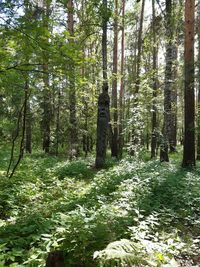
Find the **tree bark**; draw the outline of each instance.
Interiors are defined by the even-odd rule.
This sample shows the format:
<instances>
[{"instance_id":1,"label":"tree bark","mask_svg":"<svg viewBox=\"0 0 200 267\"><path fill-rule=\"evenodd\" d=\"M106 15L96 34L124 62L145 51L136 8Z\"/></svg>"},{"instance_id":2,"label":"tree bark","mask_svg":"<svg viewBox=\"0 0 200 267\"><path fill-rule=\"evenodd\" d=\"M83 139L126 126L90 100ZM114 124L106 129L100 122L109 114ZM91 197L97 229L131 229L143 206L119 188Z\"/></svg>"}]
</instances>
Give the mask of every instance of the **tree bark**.
<instances>
[{"instance_id":1,"label":"tree bark","mask_svg":"<svg viewBox=\"0 0 200 267\"><path fill-rule=\"evenodd\" d=\"M69 126L70 134L70 158L73 153L73 156L77 157L78 155L78 132L77 127L76 102L76 98L75 77L75 64L73 58L71 58L70 61L70 69L71 69L69 77L69 106L70 116L69 120L70 128ZM70 35L69 40L68 40L71 47L72 48L73 48L74 42L74 38L73 40L74 34L74 5L73 0L68 0L67 6L68 14L68 30Z\"/></svg>"},{"instance_id":2,"label":"tree bark","mask_svg":"<svg viewBox=\"0 0 200 267\"><path fill-rule=\"evenodd\" d=\"M122 158L123 150L123 145L124 141L123 140L123 129L124 105L124 73L125 55L125 0L122 0L122 30L121 49L121 78L120 89L119 108L119 157Z\"/></svg>"},{"instance_id":3,"label":"tree bark","mask_svg":"<svg viewBox=\"0 0 200 267\"><path fill-rule=\"evenodd\" d=\"M173 80L172 82L172 77L173 51L173 42L172 37L173 39L172 10L172 0L166 0L166 35L167 40L166 47L166 59L165 78L164 99L164 117L163 130L163 134L160 149L160 160L161 162L165 161L168 162L169 160L168 152L169 144L169 140L171 124L171 98L172 86Z\"/></svg>"},{"instance_id":4,"label":"tree bark","mask_svg":"<svg viewBox=\"0 0 200 267\"><path fill-rule=\"evenodd\" d=\"M183 158L182 167L191 167L195 166L195 109L194 86L194 20L195 0L186 0L185 3L185 54L184 58L185 62L185 78L184 99L185 103L184 114L184 143Z\"/></svg>"},{"instance_id":5,"label":"tree bark","mask_svg":"<svg viewBox=\"0 0 200 267\"><path fill-rule=\"evenodd\" d=\"M155 19L155 0L152 0L152 21L153 39L153 100L152 111L152 128L151 147L151 158L155 158L156 157L156 153L157 135L158 135L157 130L157 109L156 105L157 89L157 61L158 51L156 42L156 38Z\"/></svg>"},{"instance_id":6,"label":"tree bark","mask_svg":"<svg viewBox=\"0 0 200 267\"><path fill-rule=\"evenodd\" d=\"M49 67L48 65L49 61L48 54L46 50L44 50L43 53L43 73L44 71L43 78L44 87L43 90L43 118L42 122L43 134L43 149L45 153L49 153L50 148L50 144L51 126L50 127L51 121L51 94L49 80L49 73L48 75ZM43 25L47 32L49 28L49 20L50 6L50 2L47 0L43 0ZM45 43L47 44L49 41L47 36L45 36Z\"/></svg>"},{"instance_id":7,"label":"tree bark","mask_svg":"<svg viewBox=\"0 0 200 267\"><path fill-rule=\"evenodd\" d=\"M112 92L112 103L113 123L113 127L112 144L111 151L112 157L118 157L118 149L119 151L118 142L118 109L117 100L118 102L117 95L117 84L118 64L118 0L115 0L115 9L114 28L114 40L113 59L113 73Z\"/></svg>"},{"instance_id":8,"label":"tree bark","mask_svg":"<svg viewBox=\"0 0 200 267\"><path fill-rule=\"evenodd\" d=\"M140 85L140 80L141 64L142 42L143 25L144 17L145 0L142 0L142 4L140 18L140 24L139 29L138 36L137 51L138 49L137 57L137 61L136 78L136 85L135 89L136 99L136 101L138 96Z\"/></svg>"},{"instance_id":9,"label":"tree bark","mask_svg":"<svg viewBox=\"0 0 200 267\"><path fill-rule=\"evenodd\" d=\"M198 27L197 25L198 41L198 91L197 108L198 108L197 115L197 160L200 160L200 4L199 2L198 11L198 16L197 21Z\"/></svg>"},{"instance_id":10,"label":"tree bark","mask_svg":"<svg viewBox=\"0 0 200 267\"><path fill-rule=\"evenodd\" d=\"M31 154L32 152L32 117L30 103L30 99L29 101L30 96L29 96L27 100L27 104L26 113L27 111L26 118L26 131L25 129L26 134L25 149L27 153ZM30 95L30 91L29 94ZM29 85L28 86L29 88Z\"/></svg>"},{"instance_id":11,"label":"tree bark","mask_svg":"<svg viewBox=\"0 0 200 267\"><path fill-rule=\"evenodd\" d=\"M96 148L96 157L95 164L96 168L100 168L104 167L105 163L107 144L108 130L110 115L109 111L110 99L108 93L107 67L107 24L108 20L107 7L107 0L103 0L103 8L106 12L103 12L102 23L102 27L103 31L102 36L102 50L103 72L103 82L102 93L99 95L98 102L97 127Z\"/></svg>"}]
</instances>

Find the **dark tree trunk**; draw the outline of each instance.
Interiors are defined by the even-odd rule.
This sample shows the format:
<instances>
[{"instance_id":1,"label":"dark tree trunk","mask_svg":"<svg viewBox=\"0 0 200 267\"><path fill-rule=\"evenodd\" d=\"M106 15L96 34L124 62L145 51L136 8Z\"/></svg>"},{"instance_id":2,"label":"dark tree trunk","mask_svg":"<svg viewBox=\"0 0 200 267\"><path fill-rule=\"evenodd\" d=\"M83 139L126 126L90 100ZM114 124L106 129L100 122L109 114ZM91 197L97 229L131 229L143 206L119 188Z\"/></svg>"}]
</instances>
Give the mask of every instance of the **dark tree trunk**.
<instances>
[{"instance_id":1,"label":"dark tree trunk","mask_svg":"<svg viewBox=\"0 0 200 267\"><path fill-rule=\"evenodd\" d=\"M171 112L170 127L169 140L170 152L176 152L177 140L177 85L175 81L176 81L177 75L177 64L178 48L176 44L173 44L172 49L172 58L173 62L172 69L172 79L173 83L171 93Z\"/></svg>"},{"instance_id":2,"label":"dark tree trunk","mask_svg":"<svg viewBox=\"0 0 200 267\"><path fill-rule=\"evenodd\" d=\"M136 118L139 117L139 113L138 108L137 110L139 96L140 86L141 65L142 53L142 36L143 30L144 16L145 0L142 0L140 17L140 21L138 34L137 47L137 53L136 72L135 88L134 105L134 115ZM138 146L140 141L140 130L138 134L138 128L137 130L133 124L133 126L131 136L131 142L132 144L130 150L130 155L133 156L134 156L137 149L136 146Z\"/></svg>"},{"instance_id":3,"label":"dark tree trunk","mask_svg":"<svg viewBox=\"0 0 200 267\"><path fill-rule=\"evenodd\" d=\"M50 127L51 121L51 94L49 82L49 73L48 75L49 68L48 63L49 59L48 58L48 54L46 50L44 50L43 53L43 73L44 71L43 78L44 87L43 90L43 118L42 122L43 136L43 149L45 153L49 153L50 147L50 137L51 131ZM45 0L44 2L43 0L43 25L44 27L48 32L49 28L49 21L50 5L50 1ZM48 36L45 36L45 43L48 44Z\"/></svg>"},{"instance_id":4,"label":"dark tree trunk","mask_svg":"<svg viewBox=\"0 0 200 267\"><path fill-rule=\"evenodd\" d=\"M59 89L58 94L57 107L56 122L56 156L58 156L59 149L60 137L60 113L61 97L61 91L59 88L58 91Z\"/></svg>"},{"instance_id":5,"label":"dark tree trunk","mask_svg":"<svg viewBox=\"0 0 200 267\"><path fill-rule=\"evenodd\" d=\"M151 147L151 158L155 158L156 157L156 153L157 135L157 110L156 106L157 88L157 57L158 51L156 43L156 38L155 19L155 0L152 0L152 20L153 40L153 102L152 111L153 109L152 116L152 128Z\"/></svg>"},{"instance_id":6,"label":"dark tree trunk","mask_svg":"<svg viewBox=\"0 0 200 267\"><path fill-rule=\"evenodd\" d=\"M165 161L167 162L169 161L168 152L169 144L169 140L171 125L171 103L172 81L172 75L173 51L172 46L173 48L172 37L173 39L172 10L172 0L166 0L166 26L165 24L166 30L166 36L167 40L166 49L166 61L165 78L164 99L164 117L163 130L163 134L161 139L160 154L160 160L161 162Z\"/></svg>"},{"instance_id":7,"label":"dark tree trunk","mask_svg":"<svg viewBox=\"0 0 200 267\"><path fill-rule=\"evenodd\" d=\"M118 0L115 0L115 9L114 28L114 40L113 59L113 74L112 93L112 103L113 123L113 127L112 144L111 151L112 157L118 157L118 152L119 148L118 145L118 109L117 100L118 102L117 95L117 84L118 64Z\"/></svg>"},{"instance_id":8,"label":"dark tree trunk","mask_svg":"<svg viewBox=\"0 0 200 267\"><path fill-rule=\"evenodd\" d=\"M107 141L109 121L110 115L109 111L109 107L110 101L108 93L107 69L107 24L108 20L107 7L107 0L103 0L103 2L105 13L103 14L102 23L103 34L102 35L102 49L103 71L103 86L102 90L103 92L99 95L98 102L97 128L96 151L96 159L95 164L96 168L100 168L104 167L106 155Z\"/></svg>"},{"instance_id":9,"label":"dark tree trunk","mask_svg":"<svg viewBox=\"0 0 200 267\"><path fill-rule=\"evenodd\" d=\"M140 84L140 80L141 64L142 47L142 40L143 26L144 16L145 0L142 0L142 5L141 9L140 22L138 36L137 50L138 50L137 58L137 62L136 79L136 87L135 91L136 95L136 101L137 99L137 95L139 92Z\"/></svg>"},{"instance_id":10,"label":"dark tree trunk","mask_svg":"<svg viewBox=\"0 0 200 267\"><path fill-rule=\"evenodd\" d=\"M30 100L29 102L30 95L29 98L27 100L27 104L26 113L27 111L26 118L26 135L25 148L26 152L31 154L32 152L32 117L31 113Z\"/></svg>"},{"instance_id":11,"label":"dark tree trunk","mask_svg":"<svg viewBox=\"0 0 200 267\"><path fill-rule=\"evenodd\" d=\"M125 49L125 28L124 30L125 24L125 0L122 0L122 30L121 49L121 78L120 89L119 108L119 157L122 158L123 148L124 139L123 136L123 129L124 105L124 73Z\"/></svg>"},{"instance_id":12,"label":"dark tree trunk","mask_svg":"<svg viewBox=\"0 0 200 267\"><path fill-rule=\"evenodd\" d=\"M194 18L195 0L186 0L185 5L185 57L184 55L185 63L185 84L184 95L185 105L184 114L185 118L184 123L185 128L184 129L184 143L183 158L182 167L190 167L195 166L195 109L194 86Z\"/></svg>"},{"instance_id":13,"label":"dark tree trunk","mask_svg":"<svg viewBox=\"0 0 200 267\"><path fill-rule=\"evenodd\" d=\"M106 155L107 141L108 132L109 116L109 97L107 92L105 90L104 92L100 94L98 101L98 111L97 128L97 132L96 151L96 164L95 162L96 168L100 168L104 167Z\"/></svg>"},{"instance_id":14,"label":"dark tree trunk","mask_svg":"<svg viewBox=\"0 0 200 267\"><path fill-rule=\"evenodd\" d=\"M200 4L198 7L198 16L197 20L198 26L197 25L198 33L198 93L197 106L198 110L197 117L197 160L200 160Z\"/></svg>"},{"instance_id":15,"label":"dark tree trunk","mask_svg":"<svg viewBox=\"0 0 200 267\"><path fill-rule=\"evenodd\" d=\"M76 158L78 155L78 132L77 125L76 104L76 98L75 77L75 64L73 58L71 58L70 61L70 70L71 68L69 79L69 106L70 116L69 120L70 128L69 126L70 134L70 158L72 153ZM69 43L72 47L73 49L74 41L73 39L74 35L74 5L73 0L68 0L67 8L68 10L68 30L70 34Z\"/></svg>"}]
</instances>

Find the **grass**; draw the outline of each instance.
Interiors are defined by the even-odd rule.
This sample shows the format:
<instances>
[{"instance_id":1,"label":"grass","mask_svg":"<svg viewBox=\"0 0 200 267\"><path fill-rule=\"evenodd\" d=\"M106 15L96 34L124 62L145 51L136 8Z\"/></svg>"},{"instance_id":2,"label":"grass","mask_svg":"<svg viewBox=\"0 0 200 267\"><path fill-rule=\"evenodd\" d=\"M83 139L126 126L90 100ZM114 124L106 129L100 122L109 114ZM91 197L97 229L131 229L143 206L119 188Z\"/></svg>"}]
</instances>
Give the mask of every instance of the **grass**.
<instances>
[{"instance_id":1,"label":"grass","mask_svg":"<svg viewBox=\"0 0 200 267\"><path fill-rule=\"evenodd\" d=\"M94 158L70 162L64 159L40 154L25 157L14 177L10 180L4 176L9 156L9 151L2 147L0 154L0 266L24 266L39 267L45 266L46 257L50 251L59 250L64 251L66 266L77 266L77 264L84 266L118 266L117 261L122 266L140 266L199 266L200 262L199 252L200 248L200 167L190 171L185 170L180 167L180 155L174 155L172 161L168 164L161 164L157 161L146 161L128 158L119 162L109 160L105 170L97 171L92 168ZM124 253L126 260L122 259L122 251L130 251L132 262L128 265L127 253ZM113 254L109 258L107 246ZM97 259L93 259L94 252Z\"/></svg>"}]
</instances>

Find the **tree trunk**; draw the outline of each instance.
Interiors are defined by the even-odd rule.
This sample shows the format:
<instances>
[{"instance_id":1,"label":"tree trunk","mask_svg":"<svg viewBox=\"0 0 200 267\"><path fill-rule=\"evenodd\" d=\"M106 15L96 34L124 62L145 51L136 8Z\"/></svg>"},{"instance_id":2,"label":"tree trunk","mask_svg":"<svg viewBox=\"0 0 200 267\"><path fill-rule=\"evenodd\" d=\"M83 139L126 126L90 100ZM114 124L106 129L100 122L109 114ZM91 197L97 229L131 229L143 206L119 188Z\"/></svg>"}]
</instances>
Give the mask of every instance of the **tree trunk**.
<instances>
[{"instance_id":1,"label":"tree trunk","mask_svg":"<svg viewBox=\"0 0 200 267\"><path fill-rule=\"evenodd\" d=\"M140 78L141 66L142 44L142 40L143 26L144 16L145 0L142 0L141 14L140 17L140 23L138 35L138 41L137 48L138 52L137 57L137 62L136 79L136 87L135 91L136 95L136 101L137 99L137 94L139 93L140 83Z\"/></svg>"},{"instance_id":2,"label":"tree trunk","mask_svg":"<svg viewBox=\"0 0 200 267\"><path fill-rule=\"evenodd\" d=\"M124 107L124 71L125 47L125 8L125 0L122 0L122 30L121 49L121 78L120 89L119 108L119 157L122 158L123 148L123 127L123 123L124 111L123 113Z\"/></svg>"},{"instance_id":3,"label":"tree trunk","mask_svg":"<svg viewBox=\"0 0 200 267\"><path fill-rule=\"evenodd\" d=\"M167 40L166 49L166 61L165 78L164 99L164 118L163 129L163 133L160 150L160 160L161 162L165 161L168 162L169 160L168 154L169 142L170 131L171 123L171 102L172 82L173 84L172 77L172 73L173 53L172 55L173 49L172 50L173 46L172 40L173 36L172 13L172 0L166 0L166 36Z\"/></svg>"},{"instance_id":4,"label":"tree trunk","mask_svg":"<svg viewBox=\"0 0 200 267\"><path fill-rule=\"evenodd\" d=\"M75 77L75 64L73 59L71 56L70 62L70 66L69 85L69 106L70 116L69 120L70 128L69 126L70 134L70 153L68 154L72 155L73 154L76 158L78 155L78 136L77 125L76 104L76 98ZM70 36L68 41L71 46L72 50L73 49L74 41L73 39L74 35L74 5L73 0L68 0L67 8L68 10L68 29Z\"/></svg>"},{"instance_id":5,"label":"tree trunk","mask_svg":"<svg viewBox=\"0 0 200 267\"><path fill-rule=\"evenodd\" d=\"M48 55L46 50L44 50L43 53L43 73L44 71L43 78L44 87L43 90L43 118L42 122L43 134L43 149L45 153L49 153L50 145L50 137L51 131L50 127L51 121L51 94L49 80L49 76L48 72L49 68L48 63ZM47 32L49 28L49 20L50 6L50 2L46 0L44 0L43 3L43 25ZM47 35L45 36L45 43L49 43Z\"/></svg>"},{"instance_id":6,"label":"tree trunk","mask_svg":"<svg viewBox=\"0 0 200 267\"><path fill-rule=\"evenodd\" d=\"M117 95L117 84L118 64L118 0L115 0L115 9L114 28L114 40L113 59L113 73L112 92L112 103L113 123L113 130L112 143L112 147L111 151L112 157L118 157L118 109L117 100L118 102Z\"/></svg>"},{"instance_id":7,"label":"tree trunk","mask_svg":"<svg viewBox=\"0 0 200 267\"><path fill-rule=\"evenodd\" d=\"M61 91L59 87L58 92L57 108L56 121L56 156L58 156L59 149L60 137L60 113L61 97Z\"/></svg>"},{"instance_id":8,"label":"tree trunk","mask_svg":"<svg viewBox=\"0 0 200 267\"><path fill-rule=\"evenodd\" d=\"M172 49L172 61L173 59L172 68L172 82L173 80L171 95L171 110L170 129L169 140L170 152L176 152L177 140L177 85L176 81L177 75L177 63L178 52L178 48L176 44L173 44Z\"/></svg>"},{"instance_id":9,"label":"tree trunk","mask_svg":"<svg viewBox=\"0 0 200 267\"><path fill-rule=\"evenodd\" d=\"M184 98L185 102L184 117L185 118L184 123L185 128L184 129L184 143L183 158L182 167L190 167L195 166L195 109L194 86L194 18L195 0L186 0L185 3L185 54L184 58L185 62L185 79Z\"/></svg>"},{"instance_id":10,"label":"tree trunk","mask_svg":"<svg viewBox=\"0 0 200 267\"><path fill-rule=\"evenodd\" d=\"M157 135L157 110L156 106L157 88L157 61L158 51L156 43L156 38L155 19L155 0L152 0L152 18L153 42L153 102L152 111L153 109L152 116L152 128L151 147L151 158L155 158L156 157L156 153Z\"/></svg>"},{"instance_id":11,"label":"tree trunk","mask_svg":"<svg viewBox=\"0 0 200 267\"><path fill-rule=\"evenodd\" d=\"M26 131L25 129L26 135L25 148L26 152L31 154L32 152L32 117L31 113L30 100L29 101L30 96L28 96L27 102L27 106L26 110L27 114L26 115Z\"/></svg>"},{"instance_id":12,"label":"tree trunk","mask_svg":"<svg viewBox=\"0 0 200 267\"><path fill-rule=\"evenodd\" d=\"M110 116L109 111L109 107L110 101L108 93L107 67L107 24L108 20L107 7L107 0L103 0L103 4L105 12L104 12L102 20L102 27L103 31L102 38L102 49L103 71L103 85L102 92L99 96L98 101L98 105L97 126L97 130L96 151L96 159L95 164L96 168L100 168L104 167L106 155L107 142L109 121Z\"/></svg>"},{"instance_id":13,"label":"tree trunk","mask_svg":"<svg viewBox=\"0 0 200 267\"><path fill-rule=\"evenodd\" d=\"M140 20L138 36L137 47L137 52L136 71L135 92L134 103L134 115L137 120L139 118L138 103L139 94L140 88L140 81L141 67L142 49L142 42L143 24L144 16L145 0L142 0L141 12L140 16ZM139 144L140 137L140 133L137 133L135 126L133 125L131 136L132 141L132 145L130 149L130 155L134 155L137 149L136 146L137 145Z\"/></svg>"},{"instance_id":14,"label":"tree trunk","mask_svg":"<svg viewBox=\"0 0 200 267\"><path fill-rule=\"evenodd\" d=\"M197 20L198 26L197 25L198 35L198 93L197 106L198 110L197 115L197 160L200 160L200 4L199 2L198 11L198 16Z\"/></svg>"}]
</instances>

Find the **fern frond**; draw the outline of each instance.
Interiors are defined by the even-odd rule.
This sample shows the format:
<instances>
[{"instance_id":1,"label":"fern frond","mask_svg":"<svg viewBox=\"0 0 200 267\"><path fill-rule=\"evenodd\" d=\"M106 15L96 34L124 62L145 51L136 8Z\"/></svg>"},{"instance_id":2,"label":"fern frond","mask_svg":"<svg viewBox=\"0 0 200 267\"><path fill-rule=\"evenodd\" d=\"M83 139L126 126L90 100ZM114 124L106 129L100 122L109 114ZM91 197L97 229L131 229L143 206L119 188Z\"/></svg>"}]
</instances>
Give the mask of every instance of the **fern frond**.
<instances>
[{"instance_id":1,"label":"fern frond","mask_svg":"<svg viewBox=\"0 0 200 267\"><path fill-rule=\"evenodd\" d=\"M101 267L114 267L118 266L125 267L140 266L137 264L141 264L144 263L142 250L141 249L138 244L126 239L121 239L123 240L113 242L108 245L104 250L95 252L94 257L94 259L97 259L100 264Z\"/></svg>"}]
</instances>

